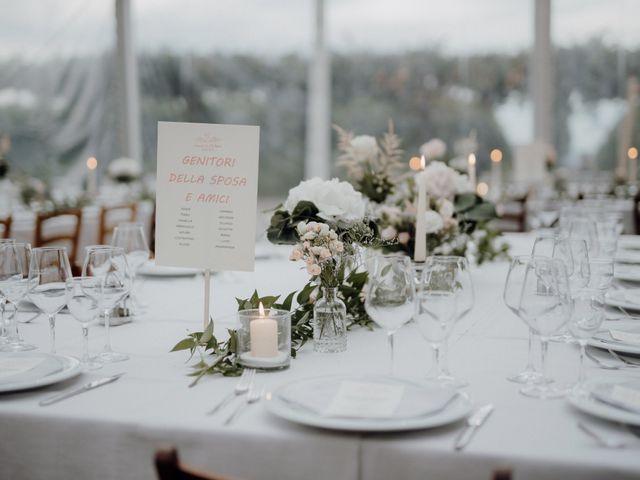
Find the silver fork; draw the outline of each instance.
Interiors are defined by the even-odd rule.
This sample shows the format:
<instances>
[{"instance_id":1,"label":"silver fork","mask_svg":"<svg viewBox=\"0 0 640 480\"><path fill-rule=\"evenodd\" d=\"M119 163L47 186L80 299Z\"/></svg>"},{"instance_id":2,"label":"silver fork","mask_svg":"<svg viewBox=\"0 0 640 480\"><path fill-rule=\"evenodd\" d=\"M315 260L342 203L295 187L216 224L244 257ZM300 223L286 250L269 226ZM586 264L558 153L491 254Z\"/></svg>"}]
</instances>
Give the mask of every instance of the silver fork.
<instances>
[{"instance_id":1,"label":"silver fork","mask_svg":"<svg viewBox=\"0 0 640 480\"><path fill-rule=\"evenodd\" d=\"M633 362L630 360L622 356L618 355L615 351L611 349L607 349L607 350L611 355L611 356L624 364L629 367L633 367L638 368L640 367L640 363Z\"/></svg>"},{"instance_id":2,"label":"silver fork","mask_svg":"<svg viewBox=\"0 0 640 480\"><path fill-rule=\"evenodd\" d=\"M620 369L625 366L621 364L615 364L608 363L604 361L596 356L587 348L585 351L587 357L597 364L597 366L603 369L610 370L616 370Z\"/></svg>"},{"instance_id":3,"label":"silver fork","mask_svg":"<svg viewBox=\"0 0 640 480\"><path fill-rule=\"evenodd\" d=\"M237 396L239 396L249 391L252 382L256 371L255 369L247 368L249 369L244 369L240 378L233 391L221 400L214 408L207 412L207 415L211 415L217 412L231 401Z\"/></svg>"},{"instance_id":4,"label":"silver fork","mask_svg":"<svg viewBox=\"0 0 640 480\"><path fill-rule=\"evenodd\" d=\"M245 399L245 402L238 406L234 411L227 419L224 423L225 426L230 425L237 416L246 408L250 405L259 401L262 397L264 393L264 389L257 389L252 385Z\"/></svg>"}]
</instances>

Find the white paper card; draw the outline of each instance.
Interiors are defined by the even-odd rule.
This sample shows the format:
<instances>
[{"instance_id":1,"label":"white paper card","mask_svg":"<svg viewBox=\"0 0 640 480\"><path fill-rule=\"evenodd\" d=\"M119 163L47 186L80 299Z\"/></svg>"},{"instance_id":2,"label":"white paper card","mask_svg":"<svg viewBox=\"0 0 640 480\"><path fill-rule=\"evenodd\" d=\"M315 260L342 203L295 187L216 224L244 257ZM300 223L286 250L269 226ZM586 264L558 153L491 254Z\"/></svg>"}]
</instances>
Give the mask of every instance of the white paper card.
<instances>
[{"instance_id":1,"label":"white paper card","mask_svg":"<svg viewBox=\"0 0 640 480\"><path fill-rule=\"evenodd\" d=\"M640 390L621 385L614 385L610 395L612 399L617 401L626 405L632 406L636 408L640 408Z\"/></svg>"},{"instance_id":2,"label":"white paper card","mask_svg":"<svg viewBox=\"0 0 640 480\"><path fill-rule=\"evenodd\" d=\"M326 416L360 418L389 418L393 417L402 399L404 386L348 381L343 381L337 392L330 402L324 413Z\"/></svg>"},{"instance_id":3,"label":"white paper card","mask_svg":"<svg viewBox=\"0 0 640 480\"><path fill-rule=\"evenodd\" d=\"M618 341L630 344L634 344L640 345L640 333L634 333L616 330L610 329L609 332L613 339Z\"/></svg>"},{"instance_id":4,"label":"white paper card","mask_svg":"<svg viewBox=\"0 0 640 480\"><path fill-rule=\"evenodd\" d=\"M257 200L259 127L253 126L165 122L158 122L156 218L156 264L166 266L203 268L218 271L233 270L252 271L254 267L254 258Z\"/></svg>"},{"instance_id":5,"label":"white paper card","mask_svg":"<svg viewBox=\"0 0 640 480\"><path fill-rule=\"evenodd\" d=\"M0 380L22 373L29 371L43 362L43 359L38 357L22 358L10 357L8 358L0 358Z\"/></svg>"}]
</instances>

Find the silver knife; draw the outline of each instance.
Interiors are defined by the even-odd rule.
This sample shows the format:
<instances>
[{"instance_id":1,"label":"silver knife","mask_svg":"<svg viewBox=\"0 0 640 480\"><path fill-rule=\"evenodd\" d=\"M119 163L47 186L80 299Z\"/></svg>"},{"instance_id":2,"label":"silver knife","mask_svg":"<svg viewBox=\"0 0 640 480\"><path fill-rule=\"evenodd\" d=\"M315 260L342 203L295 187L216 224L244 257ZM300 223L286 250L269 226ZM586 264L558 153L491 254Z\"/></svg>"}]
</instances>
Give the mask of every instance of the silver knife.
<instances>
[{"instance_id":1,"label":"silver knife","mask_svg":"<svg viewBox=\"0 0 640 480\"><path fill-rule=\"evenodd\" d=\"M54 395L44 399L39 402L39 406L47 406L57 402L79 394L99 387L113 382L120 378L125 373L122 373L92 381L78 388L70 390L69 391Z\"/></svg>"},{"instance_id":2,"label":"silver knife","mask_svg":"<svg viewBox=\"0 0 640 480\"><path fill-rule=\"evenodd\" d=\"M476 409L467 419L467 426L457 437L454 444L456 450L461 450L469 443L475 432L486 420L495 407L491 404L488 404Z\"/></svg>"}]
</instances>

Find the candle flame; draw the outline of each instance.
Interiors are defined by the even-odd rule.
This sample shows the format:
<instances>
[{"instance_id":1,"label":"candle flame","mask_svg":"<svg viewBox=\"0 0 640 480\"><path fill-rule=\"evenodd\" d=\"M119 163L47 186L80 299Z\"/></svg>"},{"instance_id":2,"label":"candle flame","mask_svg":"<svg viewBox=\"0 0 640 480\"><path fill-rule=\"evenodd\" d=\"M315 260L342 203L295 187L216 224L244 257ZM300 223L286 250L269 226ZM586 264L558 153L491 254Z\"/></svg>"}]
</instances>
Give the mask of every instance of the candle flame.
<instances>
[{"instance_id":1,"label":"candle flame","mask_svg":"<svg viewBox=\"0 0 640 480\"><path fill-rule=\"evenodd\" d=\"M263 305L261 301L259 304L259 309L258 307L260 317L265 317L265 310Z\"/></svg>"},{"instance_id":2,"label":"candle flame","mask_svg":"<svg viewBox=\"0 0 640 480\"><path fill-rule=\"evenodd\" d=\"M495 162L499 162L502 160L503 156L502 151L496 148L497 149L493 149L490 153L490 157L491 161Z\"/></svg>"},{"instance_id":3,"label":"candle flame","mask_svg":"<svg viewBox=\"0 0 640 480\"><path fill-rule=\"evenodd\" d=\"M87 168L90 170L94 170L97 168L97 164L98 164L97 160L95 157L91 157L87 159L86 164Z\"/></svg>"},{"instance_id":4,"label":"candle flame","mask_svg":"<svg viewBox=\"0 0 640 480\"><path fill-rule=\"evenodd\" d=\"M475 165L476 163L476 158L475 154L471 153L468 158L468 161L469 165Z\"/></svg>"},{"instance_id":5,"label":"candle flame","mask_svg":"<svg viewBox=\"0 0 640 480\"><path fill-rule=\"evenodd\" d=\"M627 152L628 156L629 159L634 160L638 158L639 153L637 148L635 147L630 147Z\"/></svg>"}]
</instances>

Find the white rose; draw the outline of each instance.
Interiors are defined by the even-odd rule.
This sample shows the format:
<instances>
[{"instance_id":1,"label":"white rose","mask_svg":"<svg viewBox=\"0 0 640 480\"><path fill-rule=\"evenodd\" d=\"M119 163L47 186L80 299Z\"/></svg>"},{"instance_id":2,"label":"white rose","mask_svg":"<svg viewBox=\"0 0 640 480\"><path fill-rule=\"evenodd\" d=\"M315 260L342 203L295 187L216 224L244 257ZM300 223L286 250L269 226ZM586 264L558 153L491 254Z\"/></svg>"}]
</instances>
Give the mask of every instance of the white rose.
<instances>
[{"instance_id":1,"label":"white rose","mask_svg":"<svg viewBox=\"0 0 640 480\"><path fill-rule=\"evenodd\" d=\"M353 157L358 161L365 161L376 157L379 150L375 137L367 135L361 135L353 138L350 144Z\"/></svg>"},{"instance_id":2,"label":"white rose","mask_svg":"<svg viewBox=\"0 0 640 480\"><path fill-rule=\"evenodd\" d=\"M452 202L445 198L441 198L438 202L438 211L444 220L448 220L452 218L454 213L454 206Z\"/></svg>"},{"instance_id":3,"label":"white rose","mask_svg":"<svg viewBox=\"0 0 640 480\"><path fill-rule=\"evenodd\" d=\"M444 227L444 223L442 217L436 212L432 210L426 210L425 215L426 233L436 233Z\"/></svg>"},{"instance_id":4,"label":"white rose","mask_svg":"<svg viewBox=\"0 0 640 480\"><path fill-rule=\"evenodd\" d=\"M408 232L400 232L398 235L398 242L401 244L406 245L408 242L410 238L410 236Z\"/></svg>"},{"instance_id":5,"label":"white rose","mask_svg":"<svg viewBox=\"0 0 640 480\"><path fill-rule=\"evenodd\" d=\"M395 206L384 205L380 205L375 213L375 217L385 219L390 223L394 224L400 222L402 215L402 211L399 207Z\"/></svg>"},{"instance_id":6,"label":"white rose","mask_svg":"<svg viewBox=\"0 0 640 480\"><path fill-rule=\"evenodd\" d=\"M424 156L427 161L443 157L447 149L446 145L440 138L435 138L423 144L420 148L420 153Z\"/></svg>"},{"instance_id":7,"label":"white rose","mask_svg":"<svg viewBox=\"0 0 640 480\"><path fill-rule=\"evenodd\" d=\"M315 276L319 275L321 272L321 267L318 265L314 263L315 264L309 264L307 267L307 271L310 275Z\"/></svg>"},{"instance_id":8,"label":"white rose","mask_svg":"<svg viewBox=\"0 0 640 480\"><path fill-rule=\"evenodd\" d=\"M385 240L392 240L396 237L397 233L397 231L394 227L390 226L389 226L385 228L380 232L380 234L382 239Z\"/></svg>"},{"instance_id":9,"label":"white rose","mask_svg":"<svg viewBox=\"0 0 640 480\"><path fill-rule=\"evenodd\" d=\"M340 182L337 178L325 182L318 177L301 182L298 186L291 189L283 207L291 213L300 201L311 201L318 209L321 218L338 222L351 222L361 220L365 214L365 203L361 193L357 192L349 182Z\"/></svg>"},{"instance_id":10,"label":"white rose","mask_svg":"<svg viewBox=\"0 0 640 480\"><path fill-rule=\"evenodd\" d=\"M456 174L455 183L456 193L470 193L474 192L474 188L466 174Z\"/></svg>"},{"instance_id":11,"label":"white rose","mask_svg":"<svg viewBox=\"0 0 640 480\"><path fill-rule=\"evenodd\" d=\"M417 176L417 181L423 181L426 185L427 194L435 198L445 198L452 199L457 192L459 174L457 172L441 162L432 162L421 172Z\"/></svg>"}]
</instances>

